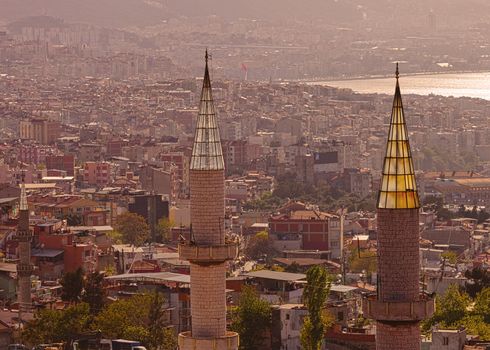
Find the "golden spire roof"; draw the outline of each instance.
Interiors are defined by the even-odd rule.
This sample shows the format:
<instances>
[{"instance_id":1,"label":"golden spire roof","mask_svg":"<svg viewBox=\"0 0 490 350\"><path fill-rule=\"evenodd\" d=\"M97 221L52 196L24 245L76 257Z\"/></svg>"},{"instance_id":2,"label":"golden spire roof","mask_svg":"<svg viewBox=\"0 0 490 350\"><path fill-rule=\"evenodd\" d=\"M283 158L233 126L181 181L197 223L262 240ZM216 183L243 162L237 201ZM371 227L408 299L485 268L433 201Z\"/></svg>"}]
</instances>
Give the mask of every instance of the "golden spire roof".
<instances>
[{"instance_id":1,"label":"golden spire roof","mask_svg":"<svg viewBox=\"0 0 490 350\"><path fill-rule=\"evenodd\" d=\"M206 49L205 60L206 64L203 84L200 101L199 113L196 127L195 136L190 166L191 170L224 170L224 162L218 125L212 95L212 91L208 66L208 53Z\"/></svg>"},{"instance_id":2,"label":"golden spire roof","mask_svg":"<svg viewBox=\"0 0 490 350\"><path fill-rule=\"evenodd\" d=\"M404 209L419 208L420 204L416 186L415 174L408 136L399 84L399 71L397 62L396 75L396 86L386 151L383 168L381 187L379 194L377 207L383 209Z\"/></svg>"}]
</instances>

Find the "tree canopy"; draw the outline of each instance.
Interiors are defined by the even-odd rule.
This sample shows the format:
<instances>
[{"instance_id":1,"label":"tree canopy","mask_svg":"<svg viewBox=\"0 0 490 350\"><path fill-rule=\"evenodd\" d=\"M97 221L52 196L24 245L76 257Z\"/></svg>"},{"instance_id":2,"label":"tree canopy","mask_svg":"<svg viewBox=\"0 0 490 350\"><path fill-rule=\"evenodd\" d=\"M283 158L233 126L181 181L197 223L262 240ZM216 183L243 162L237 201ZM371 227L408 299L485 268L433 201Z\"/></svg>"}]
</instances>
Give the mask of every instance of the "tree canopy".
<instances>
[{"instance_id":1,"label":"tree canopy","mask_svg":"<svg viewBox=\"0 0 490 350\"><path fill-rule=\"evenodd\" d=\"M22 333L22 340L32 345L44 343L69 342L78 339L81 335L96 330L101 331L103 337L111 339L121 338L139 341L150 350L174 350L177 344L174 333L168 326L164 296L158 293L136 295L126 299L121 299L103 307L98 316L91 312L91 306L87 303L82 302L71 306L64 310L42 310L35 314L34 319L26 324Z\"/></svg>"},{"instance_id":2,"label":"tree canopy","mask_svg":"<svg viewBox=\"0 0 490 350\"><path fill-rule=\"evenodd\" d=\"M91 317L89 304L84 303L81 303L69 306L66 310L56 310L44 309L34 314L34 319L27 322L22 333L22 340L28 344L35 345L43 343L48 343L67 342L77 338L77 336L91 328Z\"/></svg>"},{"instance_id":3,"label":"tree canopy","mask_svg":"<svg viewBox=\"0 0 490 350\"><path fill-rule=\"evenodd\" d=\"M68 272L63 275L60 281L61 287L62 285L62 290L61 297L63 301L72 302L74 303L80 301L81 296L83 291L84 283L84 271L80 268L73 272Z\"/></svg>"},{"instance_id":4,"label":"tree canopy","mask_svg":"<svg viewBox=\"0 0 490 350\"><path fill-rule=\"evenodd\" d=\"M487 341L490 340L490 288L486 288L476 295L475 299L473 299L456 285L451 285L448 289L445 294L436 298L436 310L434 314L430 319L426 320L422 323L422 330L427 334L436 323L442 328L455 329L462 327L466 328L468 334L477 335L483 340Z\"/></svg>"},{"instance_id":5,"label":"tree canopy","mask_svg":"<svg viewBox=\"0 0 490 350\"><path fill-rule=\"evenodd\" d=\"M486 269L481 268L477 267L471 270L467 270L465 273L465 277L469 280L465 284L465 289L468 294L473 298L485 288L490 288L490 272Z\"/></svg>"},{"instance_id":6,"label":"tree canopy","mask_svg":"<svg viewBox=\"0 0 490 350\"><path fill-rule=\"evenodd\" d=\"M249 202L244 205L244 209L249 210L273 210L290 199L295 200L299 200L318 205L321 210L335 210L341 207L347 208L351 211L363 210L370 211L375 211L376 197L374 192L369 196L362 198L352 193L348 193L338 188L338 186L329 185L324 182L312 185L297 181L296 174L286 173L276 178L277 183L275 189L272 193L266 193L259 199Z\"/></svg>"},{"instance_id":7,"label":"tree canopy","mask_svg":"<svg viewBox=\"0 0 490 350\"><path fill-rule=\"evenodd\" d=\"M233 312L232 323L231 329L240 334L240 350L254 350L259 349L264 345L265 335L267 330L270 329L272 320L271 318L272 312L271 305L266 301L261 299L253 287L249 286L244 288L240 297L239 304Z\"/></svg>"},{"instance_id":8,"label":"tree canopy","mask_svg":"<svg viewBox=\"0 0 490 350\"><path fill-rule=\"evenodd\" d=\"M305 317L300 336L302 349L309 350L317 350L321 349L326 329L329 325L330 321L324 309L325 303L329 294L331 284L326 269L322 266L313 266L307 272L307 282L303 294L303 302L308 311L308 315Z\"/></svg>"},{"instance_id":9,"label":"tree canopy","mask_svg":"<svg viewBox=\"0 0 490 350\"><path fill-rule=\"evenodd\" d=\"M359 251L358 247L353 247L350 251L348 260L349 266L349 270L355 273L361 273L365 271L367 275L371 275L372 273L376 272L377 268L377 257L376 252L367 250Z\"/></svg>"},{"instance_id":10,"label":"tree canopy","mask_svg":"<svg viewBox=\"0 0 490 350\"><path fill-rule=\"evenodd\" d=\"M452 264L456 264L458 260L458 257L456 253L452 251L446 251L441 254L441 257L447 261L448 263Z\"/></svg>"},{"instance_id":11,"label":"tree canopy","mask_svg":"<svg viewBox=\"0 0 490 350\"><path fill-rule=\"evenodd\" d=\"M170 240L170 236L171 230L174 225L172 221L167 218L161 218L158 222L156 229L156 234L155 238L156 242L162 243L167 242Z\"/></svg>"},{"instance_id":12,"label":"tree canopy","mask_svg":"<svg viewBox=\"0 0 490 350\"><path fill-rule=\"evenodd\" d=\"M104 275L98 272L94 272L87 275L84 284L84 290L82 296L82 301L86 302L89 306L92 314L96 314L101 311L105 303L106 293L103 287Z\"/></svg>"},{"instance_id":13,"label":"tree canopy","mask_svg":"<svg viewBox=\"0 0 490 350\"><path fill-rule=\"evenodd\" d=\"M155 349L166 350L175 349L176 344L171 330L166 328L167 325L164 307L165 302L163 296L157 293L131 296L131 298L119 300L108 305L95 319L95 323L105 337L112 339L120 338L127 339L132 339L140 341L151 350Z\"/></svg>"},{"instance_id":14,"label":"tree canopy","mask_svg":"<svg viewBox=\"0 0 490 350\"><path fill-rule=\"evenodd\" d=\"M261 231L256 234L250 238L245 249L245 254L250 258L256 260L261 258L265 256L267 259L269 261L278 254L277 250L273 247L272 240L270 239L267 231Z\"/></svg>"},{"instance_id":15,"label":"tree canopy","mask_svg":"<svg viewBox=\"0 0 490 350\"><path fill-rule=\"evenodd\" d=\"M127 212L122 214L117 217L115 226L115 230L121 234L122 241L127 244L131 244L136 246L140 246L148 240L150 232L148 224L142 216L129 212Z\"/></svg>"}]
</instances>

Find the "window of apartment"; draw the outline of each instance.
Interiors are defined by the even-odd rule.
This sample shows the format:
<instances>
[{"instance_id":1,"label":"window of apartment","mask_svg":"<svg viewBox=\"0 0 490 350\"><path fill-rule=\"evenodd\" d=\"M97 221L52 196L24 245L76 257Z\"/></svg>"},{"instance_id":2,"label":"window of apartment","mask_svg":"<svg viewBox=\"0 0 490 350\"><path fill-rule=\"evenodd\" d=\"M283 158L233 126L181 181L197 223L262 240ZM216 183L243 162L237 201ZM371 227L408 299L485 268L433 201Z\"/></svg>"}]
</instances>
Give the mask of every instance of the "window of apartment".
<instances>
[{"instance_id":1,"label":"window of apartment","mask_svg":"<svg viewBox=\"0 0 490 350\"><path fill-rule=\"evenodd\" d=\"M447 337L443 337L443 345L449 345L449 338Z\"/></svg>"}]
</instances>

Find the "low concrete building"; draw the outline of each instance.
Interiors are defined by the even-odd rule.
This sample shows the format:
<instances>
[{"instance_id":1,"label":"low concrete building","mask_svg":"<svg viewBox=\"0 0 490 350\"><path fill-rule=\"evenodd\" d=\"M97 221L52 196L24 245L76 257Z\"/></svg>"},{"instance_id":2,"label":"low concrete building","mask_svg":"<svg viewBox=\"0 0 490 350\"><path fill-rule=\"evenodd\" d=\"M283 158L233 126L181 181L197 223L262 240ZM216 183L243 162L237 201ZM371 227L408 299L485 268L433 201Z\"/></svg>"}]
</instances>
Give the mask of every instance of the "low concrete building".
<instances>
[{"instance_id":1,"label":"low concrete building","mask_svg":"<svg viewBox=\"0 0 490 350\"><path fill-rule=\"evenodd\" d=\"M272 312L271 346L271 349L277 350L290 349L301 349L300 333L304 318L308 313L307 309L305 308L303 304L284 304L274 308Z\"/></svg>"},{"instance_id":2,"label":"low concrete building","mask_svg":"<svg viewBox=\"0 0 490 350\"><path fill-rule=\"evenodd\" d=\"M306 276L305 274L295 273L279 272L268 270L260 270L247 273L246 275L252 279L255 284L261 299L266 300L273 304L292 303L297 303L301 302L303 291L303 286L305 282Z\"/></svg>"},{"instance_id":3,"label":"low concrete building","mask_svg":"<svg viewBox=\"0 0 490 350\"><path fill-rule=\"evenodd\" d=\"M462 350L465 348L466 340L466 330L463 328L455 330L441 329L434 328L432 332L432 341L427 343L423 346L428 350Z\"/></svg>"}]
</instances>

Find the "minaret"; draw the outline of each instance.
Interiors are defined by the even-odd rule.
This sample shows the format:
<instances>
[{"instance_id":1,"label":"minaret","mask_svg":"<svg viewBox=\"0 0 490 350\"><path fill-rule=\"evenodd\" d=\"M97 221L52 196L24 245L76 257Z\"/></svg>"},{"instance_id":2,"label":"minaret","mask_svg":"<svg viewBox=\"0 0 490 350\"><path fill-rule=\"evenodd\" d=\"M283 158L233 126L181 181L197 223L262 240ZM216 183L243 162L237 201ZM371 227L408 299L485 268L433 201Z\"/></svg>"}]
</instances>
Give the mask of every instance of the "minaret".
<instances>
[{"instance_id":1,"label":"minaret","mask_svg":"<svg viewBox=\"0 0 490 350\"><path fill-rule=\"evenodd\" d=\"M19 256L19 261L17 265L18 285L18 289L17 296L18 294L19 312L25 312L30 311L32 307L31 292L31 275L34 267L31 264L31 242L32 236L29 227L29 211L25 186L24 175L22 179L19 211L18 228L16 238L18 240Z\"/></svg>"},{"instance_id":2,"label":"minaret","mask_svg":"<svg viewBox=\"0 0 490 350\"><path fill-rule=\"evenodd\" d=\"M419 212L420 204L416 186L415 174L408 136L399 84L399 72L397 63L396 76L396 86L381 182L377 205L378 277L377 295L364 299L363 306L364 317L376 320L376 350L419 350L421 341L419 322L433 314L434 308L434 301L419 292Z\"/></svg>"},{"instance_id":3,"label":"minaret","mask_svg":"<svg viewBox=\"0 0 490 350\"><path fill-rule=\"evenodd\" d=\"M226 261L235 259L238 254L238 246L234 243L225 243L224 222L225 209L224 202L224 163L218 125L212 95L212 91L208 67L208 54L206 50L205 60L206 64L194 142L190 164L190 194L192 231L190 242L182 242L179 246L179 252L181 259L190 261L191 297L191 318L192 326L191 331L179 334L179 350L238 350L238 333L228 332L226 326Z\"/></svg>"}]
</instances>

